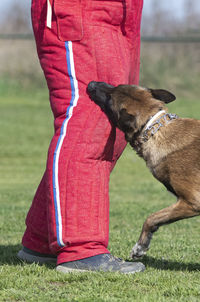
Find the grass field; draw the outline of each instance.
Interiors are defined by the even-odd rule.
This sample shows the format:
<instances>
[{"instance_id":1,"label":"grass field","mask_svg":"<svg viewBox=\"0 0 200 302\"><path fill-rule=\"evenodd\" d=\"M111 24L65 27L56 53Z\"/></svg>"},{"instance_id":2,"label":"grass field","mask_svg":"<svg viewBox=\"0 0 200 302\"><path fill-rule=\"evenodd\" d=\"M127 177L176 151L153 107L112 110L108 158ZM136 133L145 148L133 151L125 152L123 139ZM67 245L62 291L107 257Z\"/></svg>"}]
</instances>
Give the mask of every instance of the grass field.
<instances>
[{"instance_id":1,"label":"grass field","mask_svg":"<svg viewBox=\"0 0 200 302\"><path fill-rule=\"evenodd\" d=\"M148 253L143 259L147 271L132 276L108 273L89 273L64 275L55 271L54 267L22 264L17 260L16 255L21 246L20 242L25 228L24 221L35 191L44 170L48 145L53 132L53 121L49 107L47 94L42 92L32 94L8 95L0 96L0 139L1 143L0 154L0 265L0 301L8 302L13 301L40 302L55 301L87 302L120 301L153 301L200 301L200 260L199 217L186 220L161 228L155 235ZM115 255L125 259L129 259L129 252L138 238L142 224L147 215L176 201L152 176L141 159L137 157L130 147L127 147L112 174L110 186L110 236L109 249ZM200 106L199 100L179 100L170 105L170 111L180 115L200 118L199 110Z\"/></svg>"}]
</instances>

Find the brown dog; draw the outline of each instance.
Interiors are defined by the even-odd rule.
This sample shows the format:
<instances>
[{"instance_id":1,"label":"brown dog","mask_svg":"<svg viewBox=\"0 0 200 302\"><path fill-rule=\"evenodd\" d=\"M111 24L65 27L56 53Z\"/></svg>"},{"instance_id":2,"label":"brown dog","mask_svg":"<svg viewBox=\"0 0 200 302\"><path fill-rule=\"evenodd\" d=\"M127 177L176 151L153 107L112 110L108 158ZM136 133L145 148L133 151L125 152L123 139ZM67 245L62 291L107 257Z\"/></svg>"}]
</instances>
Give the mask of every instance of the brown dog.
<instances>
[{"instance_id":1,"label":"brown dog","mask_svg":"<svg viewBox=\"0 0 200 302\"><path fill-rule=\"evenodd\" d=\"M120 85L115 87L102 82L90 82L88 86L88 93L93 101L100 106L110 119L112 123L124 132L126 140L130 143L133 148L146 162L154 177L164 184L167 189L176 195L177 199L176 203L149 216L144 223L140 237L138 241L133 248L131 254L134 259L143 256L149 248L150 242L152 235L160 226L174 222L182 219L196 216L200 214L200 121L193 119L179 118L175 115L167 113L166 103L169 103L175 100L175 96L169 92L164 90L154 90L132 85Z\"/></svg>"}]
</instances>

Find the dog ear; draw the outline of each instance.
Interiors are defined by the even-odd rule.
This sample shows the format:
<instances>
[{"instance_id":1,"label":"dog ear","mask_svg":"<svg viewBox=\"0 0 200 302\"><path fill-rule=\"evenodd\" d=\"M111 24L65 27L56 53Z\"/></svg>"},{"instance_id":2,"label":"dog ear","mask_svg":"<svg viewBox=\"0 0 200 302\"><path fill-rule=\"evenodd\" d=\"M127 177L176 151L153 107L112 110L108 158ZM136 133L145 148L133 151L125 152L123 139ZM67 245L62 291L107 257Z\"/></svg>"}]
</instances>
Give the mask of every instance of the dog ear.
<instances>
[{"instance_id":1,"label":"dog ear","mask_svg":"<svg viewBox=\"0 0 200 302\"><path fill-rule=\"evenodd\" d=\"M168 103L169 103L175 100L176 99L175 95L174 95L170 92L166 90L160 89L149 89L149 90L154 98L159 100L167 104Z\"/></svg>"}]
</instances>

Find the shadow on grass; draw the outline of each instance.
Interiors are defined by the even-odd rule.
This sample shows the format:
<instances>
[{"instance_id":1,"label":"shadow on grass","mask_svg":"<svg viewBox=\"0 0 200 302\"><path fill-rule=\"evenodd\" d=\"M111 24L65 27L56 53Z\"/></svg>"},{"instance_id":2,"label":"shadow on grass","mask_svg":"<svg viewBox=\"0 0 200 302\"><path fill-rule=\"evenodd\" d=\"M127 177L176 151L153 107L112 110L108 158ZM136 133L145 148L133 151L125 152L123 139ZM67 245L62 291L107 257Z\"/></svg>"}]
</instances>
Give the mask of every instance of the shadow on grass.
<instances>
[{"instance_id":1,"label":"shadow on grass","mask_svg":"<svg viewBox=\"0 0 200 302\"><path fill-rule=\"evenodd\" d=\"M173 261L162 259L160 259L148 256L144 256L141 261L142 262L148 267L151 267L157 269L163 270L180 271L187 271L189 272L200 271L200 263L188 263ZM13 265L18 265L23 262L18 259L17 256L18 251L22 248L21 244L18 244L14 245L0 245L0 265L8 264ZM46 267L53 268L56 266L55 265L51 263L52 264L45 264ZM127 260L125 261L129 261L131 260Z\"/></svg>"},{"instance_id":2,"label":"shadow on grass","mask_svg":"<svg viewBox=\"0 0 200 302\"><path fill-rule=\"evenodd\" d=\"M17 258L17 253L21 250L22 246L21 244L17 244L15 245L0 245L0 265L6 265L4 264L13 265L19 265L24 263L26 263ZM54 264L50 263L46 264L43 264L49 268L54 268L55 266Z\"/></svg>"},{"instance_id":3,"label":"shadow on grass","mask_svg":"<svg viewBox=\"0 0 200 302\"><path fill-rule=\"evenodd\" d=\"M1 254L0 261L0 265L6 264L10 264L15 265L19 264L19 259L18 261L17 254L20 249L21 249L21 245L19 244L15 244L17 245L0 245L0 256Z\"/></svg>"},{"instance_id":4,"label":"shadow on grass","mask_svg":"<svg viewBox=\"0 0 200 302\"><path fill-rule=\"evenodd\" d=\"M148 267L151 267L157 269L163 270L180 271L190 271L188 272L200 271L200 263L188 263L173 261L162 259L155 258L148 256L144 256L144 258L142 258L142 262Z\"/></svg>"}]
</instances>

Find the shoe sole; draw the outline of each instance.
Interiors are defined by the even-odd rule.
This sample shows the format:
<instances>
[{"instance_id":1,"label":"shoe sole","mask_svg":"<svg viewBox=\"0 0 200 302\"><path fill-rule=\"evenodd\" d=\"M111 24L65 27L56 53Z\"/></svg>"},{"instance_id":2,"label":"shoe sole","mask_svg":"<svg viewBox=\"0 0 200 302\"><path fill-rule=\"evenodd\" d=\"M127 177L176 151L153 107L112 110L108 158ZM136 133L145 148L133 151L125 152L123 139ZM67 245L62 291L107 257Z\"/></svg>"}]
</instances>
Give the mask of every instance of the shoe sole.
<instances>
[{"instance_id":1,"label":"shoe sole","mask_svg":"<svg viewBox=\"0 0 200 302\"><path fill-rule=\"evenodd\" d=\"M80 273L85 273L96 272L91 270L76 269L64 267L60 265L59 267L59 265L56 267L56 271L63 273L77 273L75 272Z\"/></svg>"},{"instance_id":2,"label":"shoe sole","mask_svg":"<svg viewBox=\"0 0 200 302\"><path fill-rule=\"evenodd\" d=\"M56 268L57 271L63 273L94 273L101 272L105 273L105 271L101 270L87 270L81 269L69 268L65 266L65 267L61 265L58 265ZM133 274L137 273L142 272L145 270L145 266L143 267L142 268L135 271L130 272L114 271L108 271L106 272L112 273L129 274Z\"/></svg>"},{"instance_id":3,"label":"shoe sole","mask_svg":"<svg viewBox=\"0 0 200 302\"><path fill-rule=\"evenodd\" d=\"M50 257L46 257L46 256L44 257L36 255L38 256L36 256L23 251L24 250L20 250L17 255L18 259L24 262L31 263L43 264L50 263L56 263L56 258Z\"/></svg>"}]
</instances>

